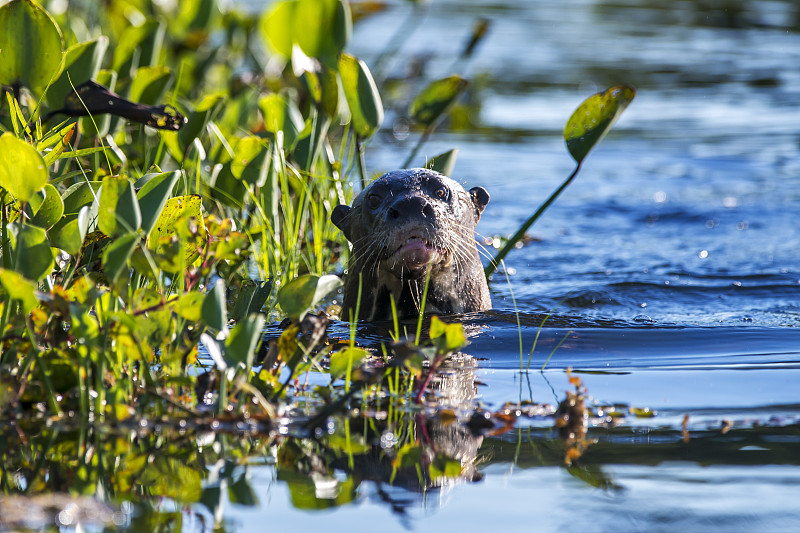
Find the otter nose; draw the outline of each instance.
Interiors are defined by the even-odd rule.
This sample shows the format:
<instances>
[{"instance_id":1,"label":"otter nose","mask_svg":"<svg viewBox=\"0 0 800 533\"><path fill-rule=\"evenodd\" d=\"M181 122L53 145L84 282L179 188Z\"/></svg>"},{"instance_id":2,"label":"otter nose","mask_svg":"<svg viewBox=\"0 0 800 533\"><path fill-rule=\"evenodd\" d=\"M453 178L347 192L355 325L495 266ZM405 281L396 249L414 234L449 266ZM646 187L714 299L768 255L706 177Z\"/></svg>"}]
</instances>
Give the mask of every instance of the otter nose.
<instances>
[{"instance_id":1,"label":"otter nose","mask_svg":"<svg viewBox=\"0 0 800 533\"><path fill-rule=\"evenodd\" d=\"M389 208L387 215L387 219L391 221L400 221L404 219L421 217L425 219L434 218L434 213L433 206L429 203L425 197L417 195L399 197Z\"/></svg>"}]
</instances>

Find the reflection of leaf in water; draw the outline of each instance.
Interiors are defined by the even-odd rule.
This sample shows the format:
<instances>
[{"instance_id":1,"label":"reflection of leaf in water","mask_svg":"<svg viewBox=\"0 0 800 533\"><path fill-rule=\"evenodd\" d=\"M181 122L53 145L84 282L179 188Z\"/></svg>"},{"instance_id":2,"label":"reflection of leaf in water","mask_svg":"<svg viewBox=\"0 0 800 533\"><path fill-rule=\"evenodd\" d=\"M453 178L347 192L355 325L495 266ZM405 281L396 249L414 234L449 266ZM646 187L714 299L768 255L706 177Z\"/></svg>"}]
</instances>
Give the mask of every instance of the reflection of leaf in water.
<instances>
[{"instance_id":1,"label":"reflection of leaf in water","mask_svg":"<svg viewBox=\"0 0 800 533\"><path fill-rule=\"evenodd\" d=\"M157 457L146 466L140 483L148 489L150 495L168 497L183 503L192 503L200 501L202 490L201 486L202 476L199 471L185 464L185 460L180 460L173 458Z\"/></svg>"}]
</instances>

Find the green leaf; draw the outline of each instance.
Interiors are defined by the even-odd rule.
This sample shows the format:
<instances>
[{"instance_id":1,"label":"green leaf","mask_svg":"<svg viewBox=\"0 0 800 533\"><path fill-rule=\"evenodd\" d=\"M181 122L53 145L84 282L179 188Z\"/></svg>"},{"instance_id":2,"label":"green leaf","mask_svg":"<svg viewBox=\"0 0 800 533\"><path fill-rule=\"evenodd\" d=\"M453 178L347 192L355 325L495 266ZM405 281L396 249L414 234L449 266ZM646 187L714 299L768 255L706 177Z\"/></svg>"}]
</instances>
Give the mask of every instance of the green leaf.
<instances>
[{"instance_id":1,"label":"green leaf","mask_svg":"<svg viewBox=\"0 0 800 533\"><path fill-rule=\"evenodd\" d=\"M48 182L49 176L44 160L37 150L22 140L7 132L0 137L0 187L4 188L19 201L26 202Z\"/></svg>"},{"instance_id":2,"label":"green leaf","mask_svg":"<svg viewBox=\"0 0 800 533\"><path fill-rule=\"evenodd\" d=\"M459 323L447 324L442 321L436 316L432 316L430 326L430 338L441 352L453 352L465 346L467 342L464 334L463 325Z\"/></svg>"},{"instance_id":3,"label":"green leaf","mask_svg":"<svg viewBox=\"0 0 800 533\"><path fill-rule=\"evenodd\" d=\"M594 95L585 100L572 115L565 126L564 135L568 150L575 161L580 164L593 147L606 135L620 115L635 97L635 90L628 86L616 86Z\"/></svg>"},{"instance_id":4,"label":"green leaf","mask_svg":"<svg viewBox=\"0 0 800 533\"><path fill-rule=\"evenodd\" d=\"M131 76L132 72L139 67L151 65L159 54L165 31L164 23L153 20L149 20L138 26L129 25L118 39L118 45L114 51L113 65L112 69L118 73L121 79L126 79Z\"/></svg>"},{"instance_id":5,"label":"green leaf","mask_svg":"<svg viewBox=\"0 0 800 533\"><path fill-rule=\"evenodd\" d=\"M45 139L37 145L37 150L41 152L47 148L53 147L44 154L45 165L49 168L61 155L66 149L70 147L70 142L77 129L77 125L73 122L66 125L57 131L50 131L50 137Z\"/></svg>"},{"instance_id":6,"label":"green leaf","mask_svg":"<svg viewBox=\"0 0 800 533\"><path fill-rule=\"evenodd\" d=\"M64 211L64 207L62 199L56 188L52 185L47 183L41 192L43 197L36 207L34 206L33 197L29 205L30 209L33 214L30 220L31 224L47 229L53 227L61 218Z\"/></svg>"},{"instance_id":7,"label":"green leaf","mask_svg":"<svg viewBox=\"0 0 800 533\"><path fill-rule=\"evenodd\" d=\"M129 96L129 100L133 102L149 105L157 105L162 103L165 94L171 85L174 79L172 72L167 67L161 66L146 66L138 69L131 83Z\"/></svg>"},{"instance_id":8,"label":"green leaf","mask_svg":"<svg viewBox=\"0 0 800 533\"><path fill-rule=\"evenodd\" d=\"M252 367L256 347L263 331L265 319L263 315L254 313L249 315L232 329L225 343L225 352L232 360L243 363L249 368Z\"/></svg>"},{"instance_id":9,"label":"green leaf","mask_svg":"<svg viewBox=\"0 0 800 533\"><path fill-rule=\"evenodd\" d=\"M403 445L398 451L392 465L396 468L413 468L419 465L422 459L422 448L418 445L410 443Z\"/></svg>"},{"instance_id":10,"label":"green leaf","mask_svg":"<svg viewBox=\"0 0 800 533\"><path fill-rule=\"evenodd\" d=\"M441 477L456 478L460 476L462 472L462 465L460 461L439 453L434 458L429 467L429 472L432 479L436 479Z\"/></svg>"},{"instance_id":11,"label":"green leaf","mask_svg":"<svg viewBox=\"0 0 800 533\"><path fill-rule=\"evenodd\" d=\"M353 347L346 348L330 355L330 374L332 379L337 379L346 375L348 371L352 373L353 369L358 368L369 355L369 352L361 348Z\"/></svg>"},{"instance_id":12,"label":"green leaf","mask_svg":"<svg viewBox=\"0 0 800 533\"><path fill-rule=\"evenodd\" d=\"M455 102L460 95L468 86L469 82L458 76L454 75L449 77L431 82L414 100L411 104L409 110L410 115L414 120L423 124L427 127L434 125Z\"/></svg>"},{"instance_id":13,"label":"green leaf","mask_svg":"<svg viewBox=\"0 0 800 533\"><path fill-rule=\"evenodd\" d=\"M294 12L297 2L293 0L275 3L269 12L261 19L260 28L262 36L268 45L277 53L288 59L291 57L294 41L292 31L292 22Z\"/></svg>"},{"instance_id":14,"label":"green leaf","mask_svg":"<svg viewBox=\"0 0 800 533\"><path fill-rule=\"evenodd\" d=\"M115 239L104 249L102 258L103 270L107 278L113 282L116 282L126 268L127 263L139 241L139 234L132 232L121 235Z\"/></svg>"},{"instance_id":15,"label":"green leaf","mask_svg":"<svg viewBox=\"0 0 800 533\"><path fill-rule=\"evenodd\" d=\"M198 195L186 195L168 199L148 236L148 248L153 251L158 251L162 248L159 245L161 240L176 235L176 226L179 221L186 218L194 218L204 233L202 214L202 198ZM194 243L187 241L184 245L184 259L186 265L190 264L197 255Z\"/></svg>"},{"instance_id":16,"label":"green leaf","mask_svg":"<svg viewBox=\"0 0 800 533\"><path fill-rule=\"evenodd\" d=\"M39 281L52 271L54 263L53 253L45 231L41 228L25 224L13 223L8 226L11 239L13 270L33 281Z\"/></svg>"},{"instance_id":17,"label":"green leaf","mask_svg":"<svg viewBox=\"0 0 800 533\"><path fill-rule=\"evenodd\" d=\"M293 158L300 166L302 170L312 173L315 165L323 148L328 141L327 136L330 120L325 116L312 109L309 122L313 127L309 134L299 140L293 152Z\"/></svg>"},{"instance_id":18,"label":"green leaf","mask_svg":"<svg viewBox=\"0 0 800 533\"><path fill-rule=\"evenodd\" d=\"M284 136L283 145L291 150L294 146L304 128L304 120L299 110L294 102L282 95L276 94L270 94L259 99L259 107L264 117L265 130L275 135L277 132L282 131Z\"/></svg>"},{"instance_id":19,"label":"green leaf","mask_svg":"<svg viewBox=\"0 0 800 533\"><path fill-rule=\"evenodd\" d=\"M226 99L225 95L219 94L211 94L203 97L192 112L188 115L186 124L178 133L178 137L184 150L196 138L200 137L209 121L213 119L221 108Z\"/></svg>"},{"instance_id":20,"label":"green leaf","mask_svg":"<svg viewBox=\"0 0 800 533\"><path fill-rule=\"evenodd\" d=\"M248 136L239 140L234 149L234 157L231 163L231 170L233 175L237 178L251 185L262 187L264 185L270 161L269 156L269 147L264 140L254 136Z\"/></svg>"},{"instance_id":21,"label":"green leaf","mask_svg":"<svg viewBox=\"0 0 800 533\"><path fill-rule=\"evenodd\" d=\"M338 110L340 99L340 89L339 76L337 76L335 70L323 67L319 77L321 88L321 108L329 118L334 118Z\"/></svg>"},{"instance_id":22,"label":"green leaf","mask_svg":"<svg viewBox=\"0 0 800 533\"><path fill-rule=\"evenodd\" d=\"M256 280L243 280L236 293L230 315L230 318L234 320L240 320L249 314L259 312L265 304L272 288L272 283L268 281Z\"/></svg>"},{"instance_id":23,"label":"green leaf","mask_svg":"<svg viewBox=\"0 0 800 533\"><path fill-rule=\"evenodd\" d=\"M216 0L193 0L179 2L179 11L173 30L185 40L191 33L207 35L210 30L215 15L219 13Z\"/></svg>"},{"instance_id":24,"label":"green leaf","mask_svg":"<svg viewBox=\"0 0 800 533\"><path fill-rule=\"evenodd\" d=\"M231 503L251 507L256 507L259 503L257 493L250 483L247 475L242 474L236 481L228 486L228 499Z\"/></svg>"},{"instance_id":25,"label":"green leaf","mask_svg":"<svg viewBox=\"0 0 800 533\"><path fill-rule=\"evenodd\" d=\"M178 305L174 308L176 313L183 318L192 322L197 322L201 320L202 316L202 307L204 300L204 295L198 292L189 292L182 295L178 301Z\"/></svg>"},{"instance_id":26,"label":"green leaf","mask_svg":"<svg viewBox=\"0 0 800 533\"><path fill-rule=\"evenodd\" d=\"M95 200L102 184L100 181L86 181L71 185L63 195L64 209L65 214L77 214L82 207L91 205Z\"/></svg>"},{"instance_id":27,"label":"green leaf","mask_svg":"<svg viewBox=\"0 0 800 533\"><path fill-rule=\"evenodd\" d=\"M138 201L141 213L141 226L145 233L150 233L168 200L171 195L172 191L180 176L180 171L174 171L147 176L148 180L141 188L137 194Z\"/></svg>"},{"instance_id":28,"label":"green leaf","mask_svg":"<svg viewBox=\"0 0 800 533\"><path fill-rule=\"evenodd\" d=\"M0 7L0 47L2 60L0 60L0 85L12 86L18 84L25 86L38 96L42 95L51 81L58 77L63 67L63 41L60 30L51 16L33 0L13 0Z\"/></svg>"},{"instance_id":29,"label":"green leaf","mask_svg":"<svg viewBox=\"0 0 800 533\"><path fill-rule=\"evenodd\" d=\"M185 124L178 132L172 131L161 131L160 133L170 151L175 158L182 162L185 154L188 148L196 139L201 137L208 124L217 115L227 98L222 94L211 94L203 97L197 104L194 110L189 113Z\"/></svg>"},{"instance_id":30,"label":"green leaf","mask_svg":"<svg viewBox=\"0 0 800 533\"><path fill-rule=\"evenodd\" d=\"M430 159L425 166L426 168L451 177L459 151L458 147L451 150L438 155Z\"/></svg>"},{"instance_id":31,"label":"green leaf","mask_svg":"<svg viewBox=\"0 0 800 533\"><path fill-rule=\"evenodd\" d=\"M294 41L307 56L317 58L328 67L335 67L339 56L348 41L351 30L351 18L348 4L339 0L297 0L292 17Z\"/></svg>"},{"instance_id":32,"label":"green leaf","mask_svg":"<svg viewBox=\"0 0 800 533\"><path fill-rule=\"evenodd\" d=\"M339 63L339 70L342 81L342 85L346 100L350 110L353 127L357 135L363 139L371 136L380 126L383 120L384 114L382 103L377 87L365 63L358 59L347 54L342 54Z\"/></svg>"},{"instance_id":33,"label":"green leaf","mask_svg":"<svg viewBox=\"0 0 800 533\"><path fill-rule=\"evenodd\" d=\"M98 228L107 235L112 236L137 230L141 227L142 218L138 201L132 183L125 177L110 176L103 180L99 201L98 220Z\"/></svg>"},{"instance_id":34,"label":"green leaf","mask_svg":"<svg viewBox=\"0 0 800 533\"><path fill-rule=\"evenodd\" d=\"M52 246L62 249L71 255L76 256L81 250L83 242L88 230L90 207L84 206L78 214L66 215L49 232Z\"/></svg>"},{"instance_id":35,"label":"green leaf","mask_svg":"<svg viewBox=\"0 0 800 533\"><path fill-rule=\"evenodd\" d=\"M103 35L94 40L78 43L68 48L64 55L64 68L59 77L53 83L48 90L47 97L50 107L57 109L64 107L67 96L74 88L95 77L99 69L109 43L108 38Z\"/></svg>"},{"instance_id":36,"label":"green leaf","mask_svg":"<svg viewBox=\"0 0 800 533\"><path fill-rule=\"evenodd\" d=\"M224 331L227 326L227 315L225 297L225 285L220 279L205 296L201 309L202 318L204 323L210 327L219 331Z\"/></svg>"},{"instance_id":37,"label":"green leaf","mask_svg":"<svg viewBox=\"0 0 800 533\"><path fill-rule=\"evenodd\" d=\"M299 322L309 310L328 294L342 285L341 279L334 275L326 275L320 276L309 274L297 277L278 291L278 302L285 313L294 321Z\"/></svg>"},{"instance_id":38,"label":"green leaf","mask_svg":"<svg viewBox=\"0 0 800 533\"><path fill-rule=\"evenodd\" d=\"M335 69L338 57L349 39L352 25L349 4L341 0L290 0L277 3L265 15L260 22L261 35L272 50L288 60L292 58L293 49L296 44L304 54L317 59L324 65Z\"/></svg>"},{"instance_id":39,"label":"green leaf","mask_svg":"<svg viewBox=\"0 0 800 533\"><path fill-rule=\"evenodd\" d=\"M0 268L0 284L6 292L10 299L19 301L23 313L27 315L38 305L38 301L35 296L36 286L18 273L13 271Z\"/></svg>"}]
</instances>

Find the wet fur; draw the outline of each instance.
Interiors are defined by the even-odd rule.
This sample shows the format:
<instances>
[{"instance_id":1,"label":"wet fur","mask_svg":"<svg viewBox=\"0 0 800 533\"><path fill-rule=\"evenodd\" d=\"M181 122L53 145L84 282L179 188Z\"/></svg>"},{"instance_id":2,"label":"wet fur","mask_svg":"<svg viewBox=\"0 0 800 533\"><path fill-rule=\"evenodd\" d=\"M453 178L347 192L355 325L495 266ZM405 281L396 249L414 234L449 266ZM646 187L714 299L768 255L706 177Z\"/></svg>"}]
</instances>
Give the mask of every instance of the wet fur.
<instances>
[{"instance_id":1,"label":"wet fur","mask_svg":"<svg viewBox=\"0 0 800 533\"><path fill-rule=\"evenodd\" d=\"M395 300L399 319L419 316L428 265L431 271L425 313L452 314L485 310L491 307L489 292L474 238L475 228L489 199L488 193L482 187L476 187L467 192L455 181L441 174L425 169L410 169L390 172L374 181L358 195L351 206L340 205L334 208L331 219L353 245L345 283L342 318L348 320L355 312L360 282L361 292L359 318L370 320L387 320L392 318L391 297ZM410 251L400 255L397 251L415 238L426 241L424 256L431 256L427 265L420 266L407 259L416 257Z\"/></svg>"}]
</instances>

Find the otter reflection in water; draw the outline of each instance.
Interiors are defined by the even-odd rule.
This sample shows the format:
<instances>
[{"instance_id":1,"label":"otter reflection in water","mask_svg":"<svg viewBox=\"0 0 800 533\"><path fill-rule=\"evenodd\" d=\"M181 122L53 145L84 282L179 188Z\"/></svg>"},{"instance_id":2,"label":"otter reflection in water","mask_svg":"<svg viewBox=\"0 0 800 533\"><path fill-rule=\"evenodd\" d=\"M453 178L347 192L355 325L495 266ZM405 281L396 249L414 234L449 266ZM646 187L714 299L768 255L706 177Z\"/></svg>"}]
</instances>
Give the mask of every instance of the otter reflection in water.
<instances>
[{"instance_id":1,"label":"otter reflection in water","mask_svg":"<svg viewBox=\"0 0 800 533\"><path fill-rule=\"evenodd\" d=\"M410 169L390 172L375 180L356 197L351 206L339 205L332 211L331 220L353 245L345 282L342 318L348 320L355 313L360 285L361 293L359 317L369 320L387 320L393 318L390 298L394 300L399 319L417 316L421 313L455 314L487 310L491 307L489 292L474 238L475 228L490 197L483 187L475 187L466 192L455 180L434 171L423 169ZM424 310L420 309L428 270L431 276Z\"/></svg>"}]
</instances>

